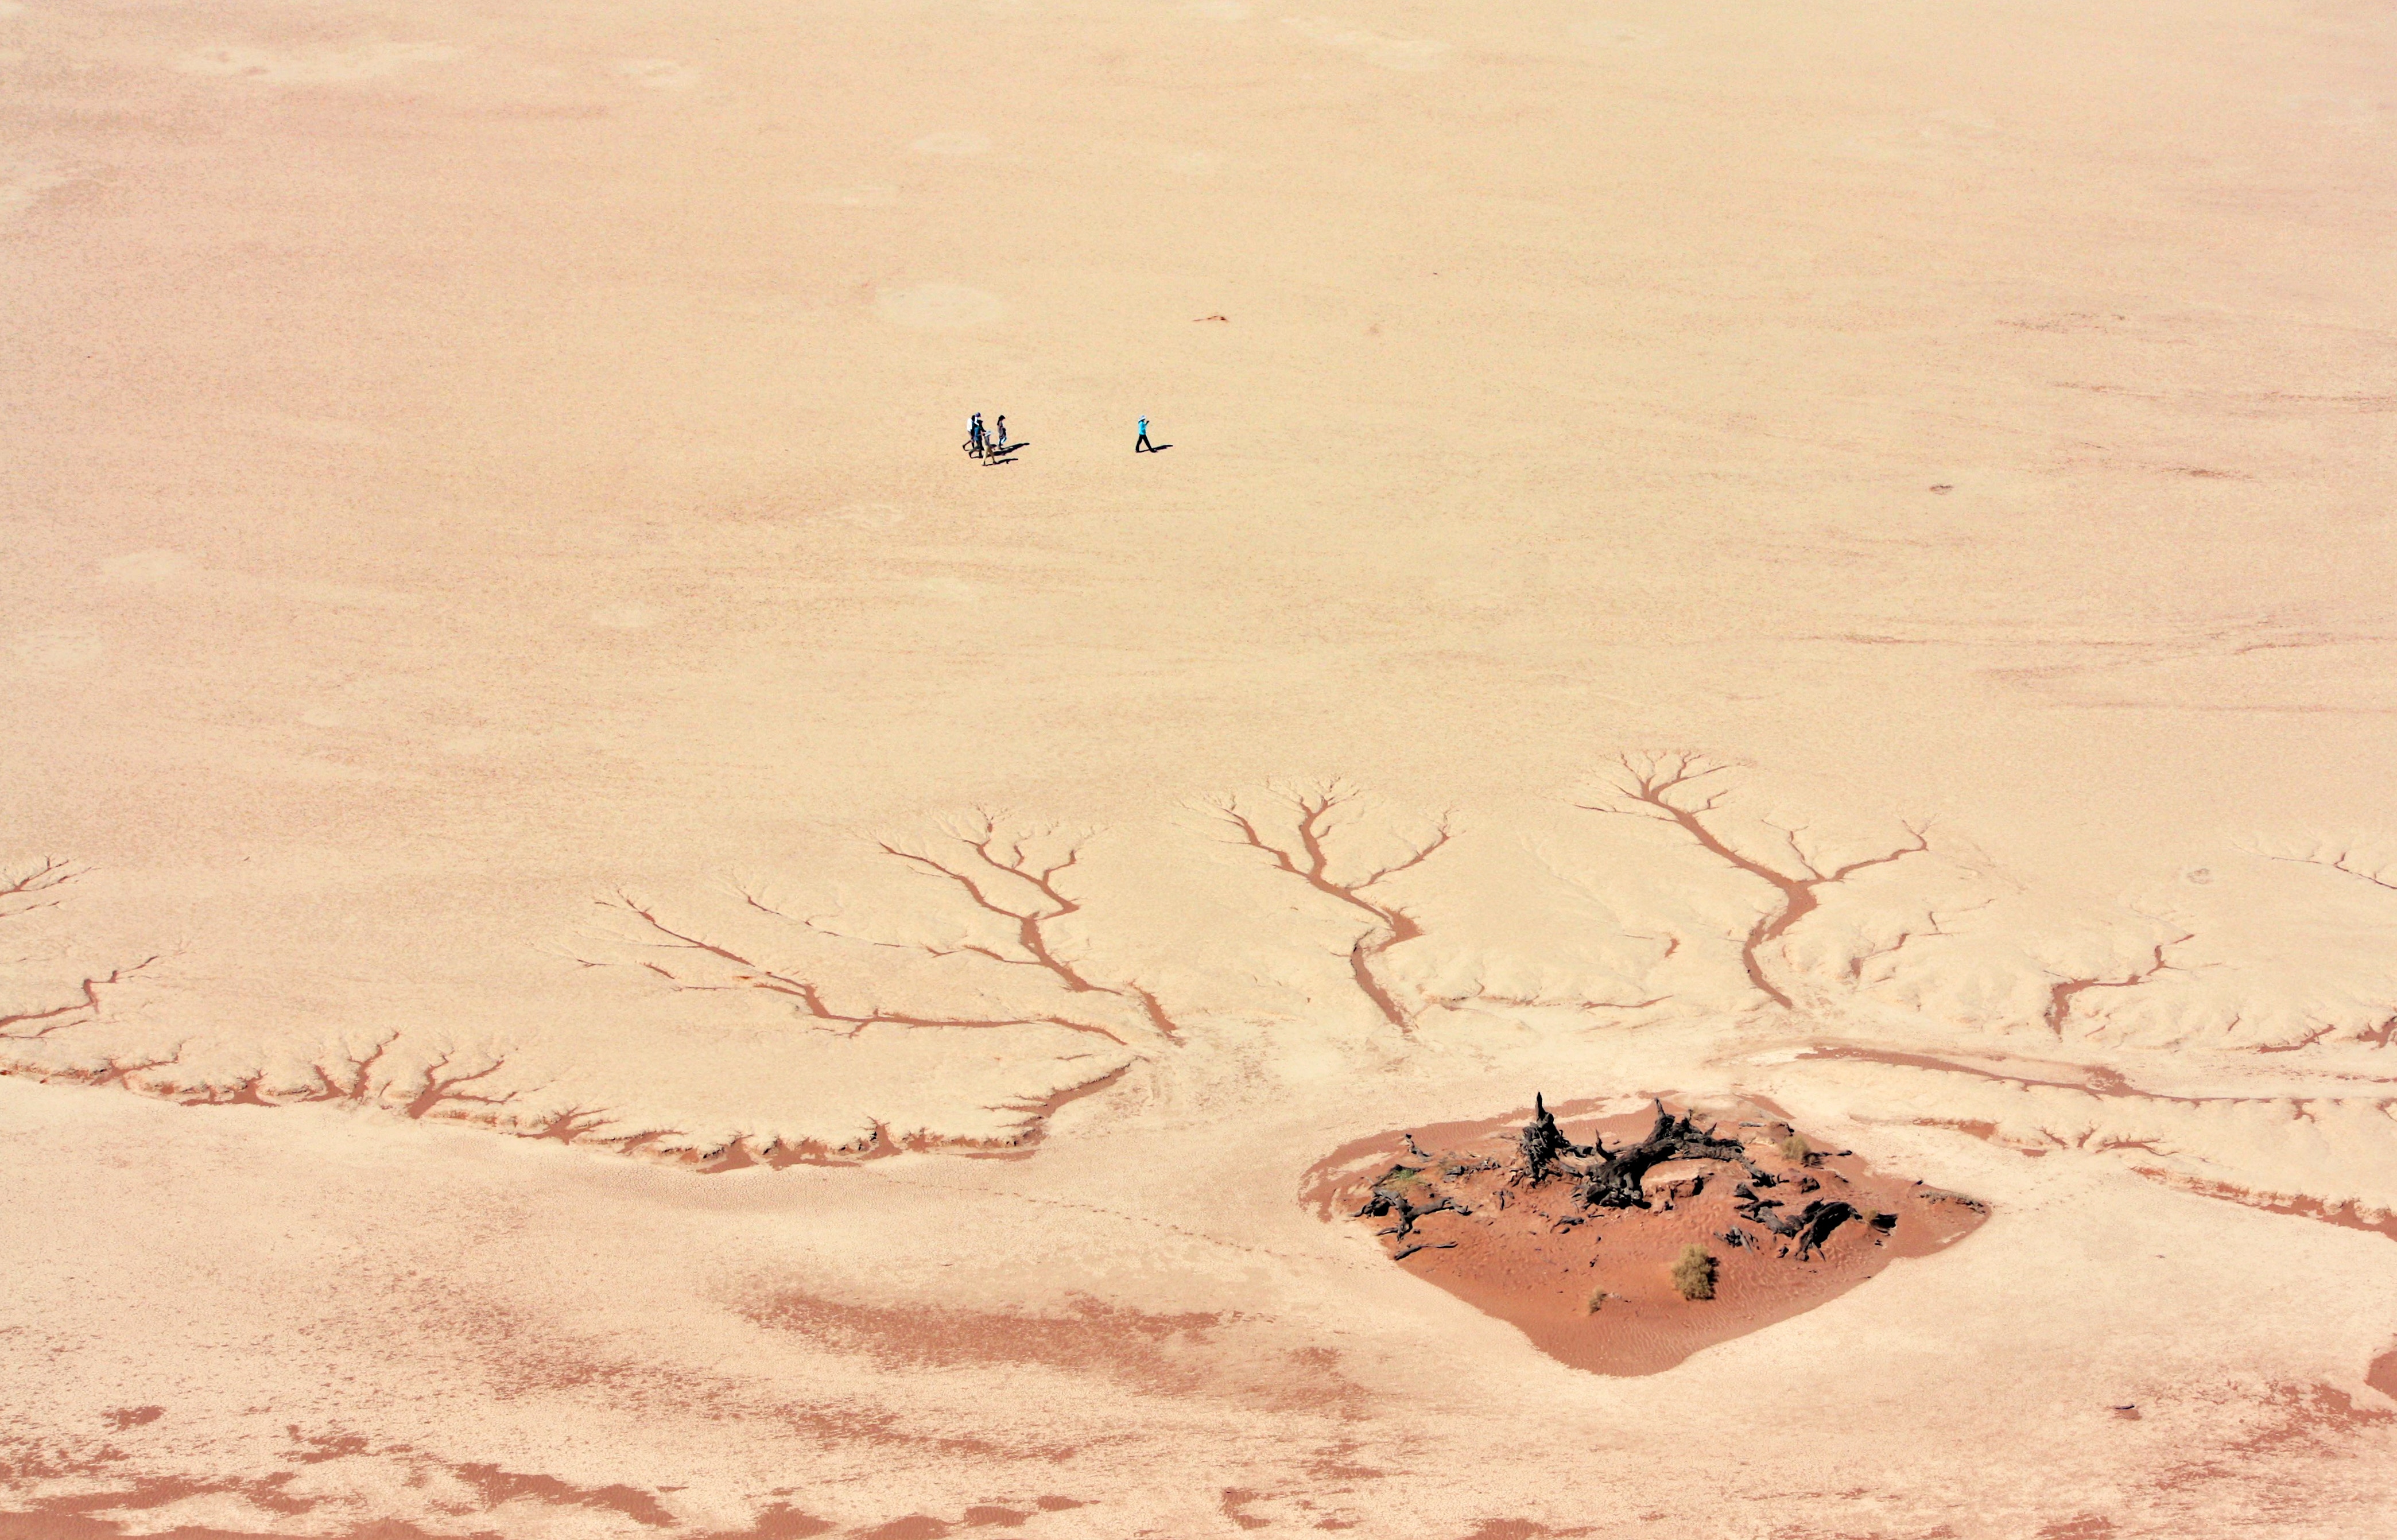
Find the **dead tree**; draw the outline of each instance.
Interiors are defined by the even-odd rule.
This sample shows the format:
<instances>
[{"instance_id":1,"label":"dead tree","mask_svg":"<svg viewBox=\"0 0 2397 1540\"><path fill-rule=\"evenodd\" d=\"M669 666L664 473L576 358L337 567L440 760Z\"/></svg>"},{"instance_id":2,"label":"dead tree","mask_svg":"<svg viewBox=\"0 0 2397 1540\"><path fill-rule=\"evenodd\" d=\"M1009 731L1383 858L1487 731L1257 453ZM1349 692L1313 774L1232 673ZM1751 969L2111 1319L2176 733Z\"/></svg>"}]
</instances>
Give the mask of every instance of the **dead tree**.
<instances>
[{"instance_id":1,"label":"dead tree","mask_svg":"<svg viewBox=\"0 0 2397 1540\"><path fill-rule=\"evenodd\" d=\"M1546 1109L1543 1096L1535 1092L1535 1112L1520 1133L1518 1142L1523 1163L1524 1177L1532 1185L1536 1185L1545 1180L1561 1157L1591 1153L1586 1147L1573 1145L1563 1135L1551 1114Z\"/></svg>"},{"instance_id":2,"label":"dead tree","mask_svg":"<svg viewBox=\"0 0 2397 1540\"><path fill-rule=\"evenodd\" d=\"M1588 1145L1574 1145L1561 1133L1541 1095L1535 1094L1535 1111L1518 1137L1524 1178L1535 1185L1552 1173L1578 1178L1577 1199L1589 1208L1649 1208L1643 1176L1655 1166L1675 1159L1717 1160L1739 1165L1759 1184L1771 1185L1774 1179L1748 1159L1739 1139L1719 1135L1711 1127L1702 1132L1686 1112L1678 1118L1665 1110L1660 1100L1654 1104L1655 1120L1648 1135L1639 1143L1610 1152L1596 1133Z\"/></svg>"},{"instance_id":3,"label":"dead tree","mask_svg":"<svg viewBox=\"0 0 2397 1540\"><path fill-rule=\"evenodd\" d=\"M1868 1215L1844 1200L1814 1200L1793 1217L1777 1212L1783 1207L1777 1200L1761 1199L1743 1185L1734 1191L1746 1197L1740 1213L1785 1240L1796 1240L1798 1260L1803 1260L1819 1252L1829 1236L1841 1225L1851 1221L1867 1220L1872 1228L1885 1233L1895 1228L1896 1215L1882 1213Z\"/></svg>"},{"instance_id":4,"label":"dead tree","mask_svg":"<svg viewBox=\"0 0 2397 1540\"><path fill-rule=\"evenodd\" d=\"M1928 850L1926 826L1908 824L1907 842L1881 853L1826 867L1822 857L1801 845L1803 828L1767 824L1780 835L1787 855L1771 863L1735 850L1707 819L1721 810L1731 788L1720 780L1731 767L1691 753L1620 757L1615 769L1605 774L1605 798L1575 804L1585 810L1624 816L1640 816L1672 824L1710 855L1772 886L1778 899L1757 917L1742 943L1742 959L1752 984L1780 1007L1790 1008L1792 999L1765 974L1760 952L1819 905L1818 891L1868 868L1888 864Z\"/></svg>"},{"instance_id":5,"label":"dead tree","mask_svg":"<svg viewBox=\"0 0 2397 1540\"><path fill-rule=\"evenodd\" d=\"M1385 1217L1396 1213L1399 1223L1376 1233L1404 1239L1413 1233L1416 1222L1434 1213L1448 1212L1468 1216L1472 1211L1446 1195L1431 1193L1435 1200L1427 1204L1415 1203L1406 1189L1416 1185L1421 1172L1416 1169L1397 1165L1375 1184L1357 1217Z\"/></svg>"},{"instance_id":6,"label":"dead tree","mask_svg":"<svg viewBox=\"0 0 2397 1540\"><path fill-rule=\"evenodd\" d=\"M1649 1207L1643 1185L1644 1174L1654 1166L1676 1159L1708 1159L1748 1164L1743 1145L1735 1138L1718 1137L1711 1130L1701 1132L1686 1112L1678 1119L1666 1112L1660 1101L1655 1105L1656 1121L1645 1140L1610 1154L1595 1134L1581 1172L1582 1183L1575 1195L1585 1206L1596 1208Z\"/></svg>"},{"instance_id":7,"label":"dead tree","mask_svg":"<svg viewBox=\"0 0 2397 1540\"><path fill-rule=\"evenodd\" d=\"M1386 880L1422 864L1452 839L1451 814L1440 815L1427 837L1404 842L1405 854L1384 864L1359 868L1353 875L1332 876L1334 859L1328 847L1332 836L1348 823L1338 815L1359 800L1361 792L1337 780L1312 786L1275 791L1293 818L1292 836L1285 842L1266 835L1251 813L1228 797L1214 807L1219 819L1237 837L1231 841L1266 856L1276 870L1298 879L1366 920L1349 953L1352 978L1387 1024L1406 1033L1421 1009L1402 1006L1383 970L1383 959L1392 948L1423 935L1422 928L1401 905L1374 896L1373 891Z\"/></svg>"}]
</instances>

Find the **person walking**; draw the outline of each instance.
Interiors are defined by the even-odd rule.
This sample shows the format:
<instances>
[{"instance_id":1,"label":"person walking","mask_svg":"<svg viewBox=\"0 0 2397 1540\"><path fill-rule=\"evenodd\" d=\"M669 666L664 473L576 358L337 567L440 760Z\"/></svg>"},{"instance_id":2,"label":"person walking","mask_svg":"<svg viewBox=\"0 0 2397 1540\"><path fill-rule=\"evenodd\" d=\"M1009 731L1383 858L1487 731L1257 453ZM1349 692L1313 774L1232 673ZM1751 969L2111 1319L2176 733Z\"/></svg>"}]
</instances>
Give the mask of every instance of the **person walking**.
<instances>
[{"instance_id":1,"label":"person walking","mask_svg":"<svg viewBox=\"0 0 2397 1540\"><path fill-rule=\"evenodd\" d=\"M996 447L1003 450L1008 442L1005 414L998 414L996 419L996 432L994 443Z\"/></svg>"},{"instance_id":2,"label":"person walking","mask_svg":"<svg viewBox=\"0 0 2397 1540\"><path fill-rule=\"evenodd\" d=\"M1148 420L1144 417L1139 420L1135 452L1155 452L1154 447L1151 443L1148 435Z\"/></svg>"},{"instance_id":3,"label":"person walking","mask_svg":"<svg viewBox=\"0 0 2397 1540\"><path fill-rule=\"evenodd\" d=\"M984 454L987 443L982 414L977 411L971 418L970 434L967 449L970 455L978 458Z\"/></svg>"}]
</instances>

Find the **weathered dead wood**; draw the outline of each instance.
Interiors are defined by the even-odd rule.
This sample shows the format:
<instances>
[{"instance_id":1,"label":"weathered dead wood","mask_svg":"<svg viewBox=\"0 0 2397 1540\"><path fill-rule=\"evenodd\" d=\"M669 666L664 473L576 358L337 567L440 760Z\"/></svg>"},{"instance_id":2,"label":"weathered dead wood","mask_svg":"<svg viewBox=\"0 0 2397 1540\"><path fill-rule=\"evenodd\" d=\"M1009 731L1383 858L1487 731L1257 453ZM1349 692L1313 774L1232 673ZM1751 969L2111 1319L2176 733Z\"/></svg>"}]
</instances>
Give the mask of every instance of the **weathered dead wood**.
<instances>
[{"instance_id":1,"label":"weathered dead wood","mask_svg":"<svg viewBox=\"0 0 2397 1540\"><path fill-rule=\"evenodd\" d=\"M1377 1233L1404 1239L1412 1234L1418 1220L1441 1212L1468 1215L1473 1212L1449 1196L1434 1193L1427 1183L1421 1183L1421 1169L1395 1165L1373 1186L1364 1206L1359 1212L1357 1217L1384 1217L1396 1214L1399 1224ZM1420 1205L1407 1189L1419 1186L1437 1200Z\"/></svg>"},{"instance_id":2,"label":"weathered dead wood","mask_svg":"<svg viewBox=\"0 0 2397 1540\"><path fill-rule=\"evenodd\" d=\"M1868 1215L1844 1200L1814 1200L1793 1217L1776 1212L1783 1206L1776 1200L1760 1199L1749 1193L1747 1204L1740 1211L1743 1216L1786 1239L1795 1239L1800 1261L1820 1251L1832 1233L1849 1221L1868 1221L1872 1228L1885 1233L1895 1226L1896 1216L1890 1214Z\"/></svg>"},{"instance_id":3,"label":"weathered dead wood","mask_svg":"<svg viewBox=\"0 0 2397 1540\"><path fill-rule=\"evenodd\" d=\"M1597 1135L1588 1146L1573 1145L1557 1128L1541 1097L1535 1095L1535 1114L1519 1137L1526 1175L1536 1184L1553 1170L1581 1178L1576 1197L1587 1208L1649 1208L1643 1186L1644 1176L1651 1168L1673 1159L1713 1159L1740 1164L1755 1175L1762 1175L1748 1160L1739 1140L1717 1135L1712 1129L1701 1132L1686 1113L1677 1118L1655 1103L1656 1121L1644 1141L1610 1153Z\"/></svg>"},{"instance_id":4,"label":"weathered dead wood","mask_svg":"<svg viewBox=\"0 0 2397 1540\"><path fill-rule=\"evenodd\" d=\"M1404 1260L1419 1252L1429 1249L1454 1249L1457 1243L1451 1241L1435 1244L1419 1243L1404 1248L1392 1255L1394 1261Z\"/></svg>"},{"instance_id":5,"label":"weathered dead wood","mask_svg":"<svg viewBox=\"0 0 2397 1540\"><path fill-rule=\"evenodd\" d=\"M1519 1148L1522 1156L1524 1176L1534 1186L1544 1181L1561 1158L1568 1155L1587 1155L1589 1151L1568 1141L1545 1105L1543 1095L1535 1092L1535 1111L1519 1136Z\"/></svg>"}]
</instances>

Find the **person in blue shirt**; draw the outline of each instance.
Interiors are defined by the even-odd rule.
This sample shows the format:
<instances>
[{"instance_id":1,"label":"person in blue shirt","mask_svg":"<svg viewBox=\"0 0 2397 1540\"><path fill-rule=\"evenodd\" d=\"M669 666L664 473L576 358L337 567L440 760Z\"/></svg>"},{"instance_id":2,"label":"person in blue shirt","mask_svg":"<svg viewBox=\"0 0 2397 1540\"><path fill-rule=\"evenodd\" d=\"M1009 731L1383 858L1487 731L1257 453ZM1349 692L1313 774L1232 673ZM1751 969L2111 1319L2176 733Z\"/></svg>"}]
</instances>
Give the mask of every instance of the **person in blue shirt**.
<instances>
[{"instance_id":1,"label":"person in blue shirt","mask_svg":"<svg viewBox=\"0 0 2397 1540\"><path fill-rule=\"evenodd\" d=\"M1155 449L1148 438L1148 420L1144 416L1139 422L1135 452L1155 452Z\"/></svg>"},{"instance_id":2,"label":"person in blue shirt","mask_svg":"<svg viewBox=\"0 0 2397 1540\"><path fill-rule=\"evenodd\" d=\"M980 457L984 453L987 441L981 412L974 412L970 422L970 435L966 448L970 456Z\"/></svg>"}]
</instances>

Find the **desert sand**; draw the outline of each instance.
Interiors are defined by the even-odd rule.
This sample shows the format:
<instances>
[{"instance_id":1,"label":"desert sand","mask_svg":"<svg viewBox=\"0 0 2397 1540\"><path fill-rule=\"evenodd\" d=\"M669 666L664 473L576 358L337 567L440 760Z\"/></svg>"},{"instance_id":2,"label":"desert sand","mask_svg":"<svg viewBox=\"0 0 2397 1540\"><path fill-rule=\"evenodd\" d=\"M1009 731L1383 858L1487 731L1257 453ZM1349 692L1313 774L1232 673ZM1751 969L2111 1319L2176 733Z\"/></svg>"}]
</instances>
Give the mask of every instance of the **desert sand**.
<instances>
[{"instance_id":1,"label":"desert sand","mask_svg":"<svg viewBox=\"0 0 2397 1540\"><path fill-rule=\"evenodd\" d=\"M1692 6L1618 0L516 6L0 0L0 1536L569 1540L1301 1533L1403 1537L2345 1535L2397 1531L2397 16L2363 3ZM1306 1197L1311 1172L1358 1142L1518 1117L1534 1094L1603 1113L1758 1105L1868 1171L1986 1204L1973 1233L1641 1375L1576 1368ZM993 468L958 452L970 412L1004 413L1025 451Z\"/></svg>"}]
</instances>

